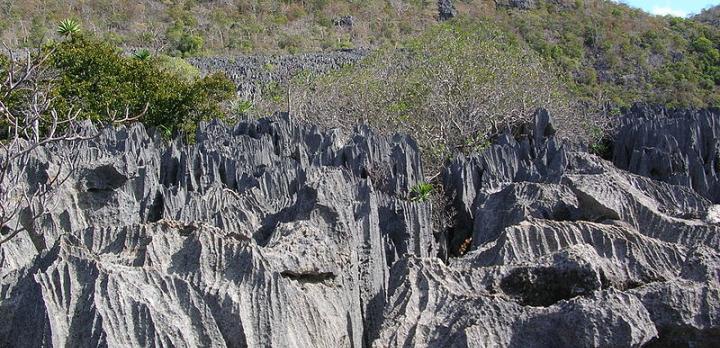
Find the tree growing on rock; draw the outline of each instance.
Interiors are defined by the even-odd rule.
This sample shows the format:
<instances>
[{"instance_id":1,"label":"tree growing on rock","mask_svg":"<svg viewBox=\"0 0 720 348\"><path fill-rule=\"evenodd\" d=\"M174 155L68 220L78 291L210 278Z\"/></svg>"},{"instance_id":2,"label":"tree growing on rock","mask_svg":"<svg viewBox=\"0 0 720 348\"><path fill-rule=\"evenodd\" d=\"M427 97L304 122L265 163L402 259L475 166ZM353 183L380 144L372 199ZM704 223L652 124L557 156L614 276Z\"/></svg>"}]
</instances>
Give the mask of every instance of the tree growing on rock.
<instances>
[{"instance_id":1,"label":"tree growing on rock","mask_svg":"<svg viewBox=\"0 0 720 348\"><path fill-rule=\"evenodd\" d=\"M112 124L138 120L149 126L164 130L166 134L181 133L191 139L199 122L223 116L223 103L230 100L236 87L223 75L195 76L183 76L182 70L170 68L162 60L147 56L142 58L126 57L115 47L80 31L78 22L63 20L57 31L65 37L63 41L30 51L21 57L6 46L7 55L0 54L0 245L7 242L23 231L33 234L32 224L47 211L49 199L57 189L74 171L73 156L54 155L59 161L44 164L41 159L57 143L77 144L100 134L79 125L87 120L104 124Z\"/></svg>"}]
</instances>

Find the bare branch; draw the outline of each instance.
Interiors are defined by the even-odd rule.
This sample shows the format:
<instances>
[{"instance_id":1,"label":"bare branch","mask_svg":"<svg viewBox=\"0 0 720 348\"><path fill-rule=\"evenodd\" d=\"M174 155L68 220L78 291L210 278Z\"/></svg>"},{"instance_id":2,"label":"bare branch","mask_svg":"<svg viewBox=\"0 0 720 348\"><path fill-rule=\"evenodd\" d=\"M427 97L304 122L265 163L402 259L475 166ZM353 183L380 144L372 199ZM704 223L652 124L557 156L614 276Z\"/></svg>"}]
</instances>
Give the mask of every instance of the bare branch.
<instances>
[{"instance_id":1,"label":"bare branch","mask_svg":"<svg viewBox=\"0 0 720 348\"><path fill-rule=\"evenodd\" d=\"M8 131L4 138L0 138L0 231L10 231L0 238L0 246L29 228L20 224L20 214L30 214L28 218L31 223L43 216L49 209L48 202L57 189L71 176L74 169L73 159L66 159L58 155L57 172L48 175L48 181L29 188L27 177L28 170L33 163L35 153L41 148L56 143L67 143L74 144L100 136L100 131L84 134L78 123L80 111L72 108L62 113L53 107L54 99L51 95L53 76L47 63L52 52L43 52L35 58L28 50L22 59L4 44L9 61L7 71L0 71L3 75L0 81L0 125L7 127ZM124 117L117 122L124 122L135 119L126 112ZM12 106L7 103L13 96L16 101ZM140 116L147 110L147 105L144 110Z\"/></svg>"}]
</instances>

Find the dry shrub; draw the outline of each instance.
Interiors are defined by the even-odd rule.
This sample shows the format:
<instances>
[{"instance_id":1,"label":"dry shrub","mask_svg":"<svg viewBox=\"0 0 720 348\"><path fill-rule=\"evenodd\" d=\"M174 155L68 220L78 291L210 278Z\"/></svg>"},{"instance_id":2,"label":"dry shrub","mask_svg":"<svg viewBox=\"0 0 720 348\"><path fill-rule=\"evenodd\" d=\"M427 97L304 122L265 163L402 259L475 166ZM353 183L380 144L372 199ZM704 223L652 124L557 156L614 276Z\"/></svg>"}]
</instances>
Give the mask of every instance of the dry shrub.
<instances>
[{"instance_id":1,"label":"dry shrub","mask_svg":"<svg viewBox=\"0 0 720 348\"><path fill-rule=\"evenodd\" d=\"M489 144L493 136L504 129L513 128L529 120L537 108L546 108L551 112L561 133L583 139L593 126L593 119L581 111L557 74L535 54L520 43L516 37L503 31L488 23L459 20L436 26L417 38L404 43L401 49L389 47L378 50L359 64L320 76L299 76L293 82L291 99L293 116L326 127L337 127L349 130L357 124L365 122L382 132L405 132L413 136L421 146L430 175L449 156L458 151L471 152L480 150Z\"/></svg>"}]
</instances>

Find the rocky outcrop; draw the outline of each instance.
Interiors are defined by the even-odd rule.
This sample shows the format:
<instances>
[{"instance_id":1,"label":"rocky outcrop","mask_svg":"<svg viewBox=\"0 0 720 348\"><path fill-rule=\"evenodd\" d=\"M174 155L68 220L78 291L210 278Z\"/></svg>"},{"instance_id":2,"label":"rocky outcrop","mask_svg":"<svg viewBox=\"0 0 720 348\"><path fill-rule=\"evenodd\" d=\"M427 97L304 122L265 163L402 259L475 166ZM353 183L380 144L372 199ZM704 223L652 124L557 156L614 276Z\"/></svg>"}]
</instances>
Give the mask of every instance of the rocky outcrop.
<instances>
[{"instance_id":1,"label":"rocky outcrop","mask_svg":"<svg viewBox=\"0 0 720 348\"><path fill-rule=\"evenodd\" d=\"M640 175L673 184L691 188L703 196L716 203L720 203L720 111L715 109L693 110L672 110L644 105L636 105L623 115L613 138L612 162L618 167Z\"/></svg>"},{"instance_id":2,"label":"rocky outcrop","mask_svg":"<svg viewBox=\"0 0 720 348\"><path fill-rule=\"evenodd\" d=\"M279 117L229 128L216 122L197 135L197 145L166 144L139 125L114 131L106 129L101 136L74 149L63 147L45 150L37 158L51 161L63 151L77 157L77 169L49 203L55 208L36 222L33 231L42 232L45 248L35 248L28 233L2 247L2 264L0 345L5 346L349 346L362 347L368 339L366 327L372 327L382 311L391 264L409 254L430 258L436 253L428 203L407 201L408 189L423 177L416 144L405 137L382 138L362 127L347 140ZM379 182L371 180L375 172L393 173Z\"/></svg>"},{"instance_id":3,"label":"rocky outcrop","mask_svg":"<svg viewBox=\"0 0 720 348\"><path fill-rule=\"evenodd\" d=\"M443 21L449 20L453 18L457 15L457 12L452 1L453 0L438 0L437 5L438 3L438 20Z\"/></svg>"},{"instance_id":4,"label":"rocky outcrop","mask_svg":"<svg viewBox=\"0 0 720 348\"><path fill-rule=\"evenodd\" d=\"M351 28L354 26L355 22L355 18L352 16L347 15L345 16L341 16L333 18L333 24L338 27L347 28Z\"/></svg>"},{"instance_id":5,"label":"rocky outcrop","mask_svg":"<svg viewBox=\"0 0 720 348\"><path fill-rule=\"evenodd\" d=\"M504 136L482 153L453 160L442 175L449 206L441 207L411 197L410 190L424 179L416 142L406 136L383 137L362 126L349 135L295 123L286 115L243 123L231 128L216 122L200 127L196 144L166 143L139 125L102 132L100 137L77 145L40 148L27 172L28 186L53 172L59 157L73 157L76 169L48 203L48 213L36 221L24 221L30 229L0 248L0 346L142 346L418 347L501 346L512 347L717 346L720 312L720 229L717 206L689 188L622 171L606 161L557 140L550 116L543 111L518 137ZM433 208L455 212L453 224L444 232L433 228Z\"/></svg>"},{"instance_id":6,"label":"rocky outcrop","mask_svg":"<svg viewBox=\"0 0 720 348\"><path fill-rule=\"evenodd\" d=\"M518 139L507 136L481 154L458 158L446 169L444 181L454 209L457 213L455 224L441 240L447 240L448 265L417 262L403 270L393 270L403 275L402 284L390 288L401 288L402 299L395 296L385 311L387 329L381 332L378 346L393 345L405 338L418 345L443 346L485 346L489 345L545 347L554 346L611 346L674 345L679 342L689 345L718 345L718 285L717 250L720 245L720 228L712 218L718 207L689 188L669 184L621 171L608 162L555 140L548 114L539 111L532 132ZM682 295L673 291L682 288L695 289ZM678 339L677 332L688 332Z\"/></svg>"},{"instance_id":7,"label":"rocky outcrop","mask_svg":"<svg viewBox=\"0 0 720 348\"><path fill-rule=\"evenodd\" d=\"M199 69L202 73L223 72L237 85L237 92L239 96L249 101L254 101L262 96L263 89L271 88L276 84L282 85L288 82L295 75L302 72L321 73L347 65L354 64L366 56L367 52L363 50L349 50L343 51L320 53L308 53L293 55L267 56L263 55L228 57L204 57L190 58L188 61ZM351 27L355 20L350 16L346 16L335 19L336 26Z\"/></svg>"},{"instance_id":8,"label":"rocky outcrop","mask_svg":"<svg viewBox=\"0 0 720 348\"><path fill-rule=\"evenodd\" d=\"M506 8L512 8L524 10L529 10L537 8L538 4L537 5L537 0L495 0L496 6Z\"/></svg>"},{"instance_id":9,"label":"rocky outcrop","mask_svg":"<svg viewBox=\"0 0 720 348\"><path fill-rule=\"evenodd\" d=\"M534 10L540 8L544 6L552 6L558 9L568 9L575 8L581 4L576 1L572 0L494 0L496 7L501 8L511 9L528 10Z\"/></svg>"}]
</instances>

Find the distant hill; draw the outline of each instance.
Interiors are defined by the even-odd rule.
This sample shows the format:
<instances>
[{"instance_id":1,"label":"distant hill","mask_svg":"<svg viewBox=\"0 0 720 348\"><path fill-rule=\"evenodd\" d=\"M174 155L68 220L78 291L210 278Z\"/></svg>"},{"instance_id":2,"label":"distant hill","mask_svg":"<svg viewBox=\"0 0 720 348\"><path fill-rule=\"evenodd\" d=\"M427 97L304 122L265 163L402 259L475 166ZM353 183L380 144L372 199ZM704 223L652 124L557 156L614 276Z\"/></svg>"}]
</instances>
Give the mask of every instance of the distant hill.
<instances>
[{"instance_id":1,"label":"distant hill","mask_svg":"<svg viewBox=\"0 0 720 348\"><path fill-rule=\"evenodd\" d=\"M641 10L608 1L576 1L571 5L552 1L528 11L514 8L496 12L493 19L519 35L528 45L553 62L575 82L574 89L587 100L608 102L617 105L627 105L641 101L673 106L696 106L717 105L720 98L718 86L720 82L720 54L718 50L720 39L718 28L697 21L668 16L664 17L651 15Z\"/></svg>"},{"instance_id":2,"label":"distant hill","mask_svg":"<svg viewBox=\"0 0 720 348\"><path fill-rule=\"evenodd\" d=\"M85 29L128 49L139 47L181 56L291 53L325 51L353 48L400 47L410 38L416 37L439 23L437 1L397 0L262 0L193 1L189 0L90 1L68 0L32 0L18 1L2 0L0 8L0 37L12 46L37 45L54 37L54 25L63 18L74 17L81 21ZM568 85L580 99L590 104L624 106L641 101L673 106L720 106L720 28L717 24L719 8L711 8L691 19L654 16L635 8L605 0L454 0L457 17L492 22L535 51L569 80Z\"/></svg>"},{"instance_id":3,"label":"distant hill","mask_svg":"<svg viewBox=\"0 0 720 348\"><path fill-rule=\"evenodd\" d=\"M693 16L692 19L701 22L718 27L720 27L720 4L703 10L698 14Z\"/></svg>"}]
</instances>

